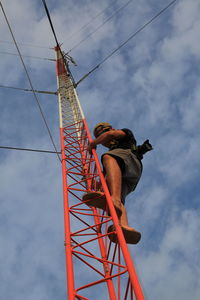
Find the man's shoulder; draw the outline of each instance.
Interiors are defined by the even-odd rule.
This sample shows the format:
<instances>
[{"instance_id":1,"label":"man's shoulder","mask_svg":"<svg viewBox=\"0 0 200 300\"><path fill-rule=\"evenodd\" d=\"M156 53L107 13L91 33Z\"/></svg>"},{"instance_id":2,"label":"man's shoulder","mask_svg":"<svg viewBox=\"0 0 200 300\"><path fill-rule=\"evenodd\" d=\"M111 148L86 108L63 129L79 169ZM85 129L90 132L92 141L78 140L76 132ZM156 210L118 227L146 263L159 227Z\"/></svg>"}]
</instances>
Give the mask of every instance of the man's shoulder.
<instances>
[{"instance_id":1,"label":"man's shoulder","mask_svg":"<svg viewBox=\"0 0 200 300\"><path fill-rule=\"evenodd\" d=\"M123 129L119 129L127 134L125 135L132 136L133 136L133 132L129 129L127 128L121 128Z\"/></svg>"},{"instance_id":2,"label":"man's shoulder","mask_svg":"<svg viewBox=\"0 0 200 300\"><path fill-rule=\"evenodd\" d=\"M133 130L131 130L127 128L123 128L121 129L124 133L125 131L126 137L124 137L128 140L129 140L135 144L136 144L136 140L134 135L132 131Z\"/></svg>"},{"instance_id":3,"label":"man's shoulder","mask_svg":"<svg viewBox=\"0 0 200 300\"><path fill-rule=\"evenodd\" d=\"M126 131L132 132L132 130L128 128L123 128L119 130Z\"/></svg>"}]
</instances>

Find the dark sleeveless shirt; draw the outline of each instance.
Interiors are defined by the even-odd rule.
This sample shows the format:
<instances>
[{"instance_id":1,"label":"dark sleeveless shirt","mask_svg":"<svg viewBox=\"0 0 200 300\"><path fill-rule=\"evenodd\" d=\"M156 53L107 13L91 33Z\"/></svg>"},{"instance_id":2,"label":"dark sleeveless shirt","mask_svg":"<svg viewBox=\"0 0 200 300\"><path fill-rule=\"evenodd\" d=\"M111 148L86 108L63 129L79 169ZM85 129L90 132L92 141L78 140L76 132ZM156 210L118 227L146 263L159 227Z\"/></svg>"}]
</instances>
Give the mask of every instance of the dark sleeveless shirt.
<instances>
[{"instance_id":1,"label":"dark sleeveless shirt","mask_svg":"<svg viewBox=\"0 0 200 300\"><path fill-rule=\"evenodd\" d=\"M122 128L124 129L119 129L122 130L124 133L125 131L126 136L117 139L113 139L110 144L109 150L118 149L116 148L127 149L132 149L134 144L136 147L136 140L131 130L126 128Z\"/></svg>"}]
</instances>

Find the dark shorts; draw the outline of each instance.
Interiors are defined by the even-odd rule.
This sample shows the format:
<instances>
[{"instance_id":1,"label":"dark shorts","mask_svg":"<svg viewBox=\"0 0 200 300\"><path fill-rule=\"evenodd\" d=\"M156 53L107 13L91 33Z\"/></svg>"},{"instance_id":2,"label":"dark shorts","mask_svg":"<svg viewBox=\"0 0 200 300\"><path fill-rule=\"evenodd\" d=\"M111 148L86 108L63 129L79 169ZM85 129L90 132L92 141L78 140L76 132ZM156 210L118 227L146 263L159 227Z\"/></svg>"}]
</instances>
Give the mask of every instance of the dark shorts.
<instances>
[{"instance_id":1,"label":"dark shorts","mask_svg":"<svg viewBox=\"0 0 200 300\"><path fill-rule=\"evenodd\" d=\"M117 149L111 150L107 152L102 155L102 164L103 162L103 157L105 154L110 155L116 159L119 165L122 172L122 203L125 203L125 199L127 195L133 191L136 187L138 183L142 173L142 163L137 158L131 151L130 149L123 149L119 148Z\"/></svg>"}]
</instances>

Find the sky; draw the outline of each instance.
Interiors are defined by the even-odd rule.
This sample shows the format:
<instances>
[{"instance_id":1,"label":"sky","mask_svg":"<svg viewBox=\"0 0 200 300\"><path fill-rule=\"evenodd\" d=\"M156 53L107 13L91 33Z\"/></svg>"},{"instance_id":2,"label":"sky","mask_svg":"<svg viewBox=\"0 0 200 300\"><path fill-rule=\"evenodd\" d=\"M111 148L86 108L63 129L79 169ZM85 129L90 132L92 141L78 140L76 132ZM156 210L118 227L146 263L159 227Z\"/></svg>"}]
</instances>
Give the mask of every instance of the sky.
<instances>
[{"instance_id":1,"label":"sky","mask_svg":"<svg viewBox=\"0 0 200 300\"><path fill-rule=\"evenodd\" d=\"M129 246L147 300L184 300L189 299L198 300L200 295L200 263L199 259L200 243L199 235L200 227L199 186L200 160L199 156L200 138L199 111L200 42L199 38L200 24L200 2L196 0L177 0L175 4L131 40L81 83L77 89L81 104L91 132L94 125L102 121L110 121L114 128L130 128L134 133L139 145L148 138L155 149L144 156L143 163L143 175L135 192L128 196L126 203L130 225L142 232L141 242L136 246ZM61 169L60 163L56 155L0 149L0 290L1 298L7 300L17 299L36 300L66 300L66 287ZM57 36L63 50L70 53L78 65L70 67L76 82L100 62L164 7L169 3L163 0L133 0L122 10L102 26L106 19L129 0L103 0L99 1L85 0L46 0L48 5ZM6 146L50 150L54 150L47 131L32 93L12 89L0 88L0 146ZM55 58L54 49L55 43L41 0L2 0L3 6L22 54L44 58ZM24 88L30 88L26 75L19 57L5 53L17 53L3 15L0 9L0 85ZM56 92L55 62L39 59L24 57L24 61L35 89ZM38 97L56 145L60 150L58 106L56 96L39 94ZM87 40L76 46L84 39L99 27Z\"/></svg>"}]
</instances>

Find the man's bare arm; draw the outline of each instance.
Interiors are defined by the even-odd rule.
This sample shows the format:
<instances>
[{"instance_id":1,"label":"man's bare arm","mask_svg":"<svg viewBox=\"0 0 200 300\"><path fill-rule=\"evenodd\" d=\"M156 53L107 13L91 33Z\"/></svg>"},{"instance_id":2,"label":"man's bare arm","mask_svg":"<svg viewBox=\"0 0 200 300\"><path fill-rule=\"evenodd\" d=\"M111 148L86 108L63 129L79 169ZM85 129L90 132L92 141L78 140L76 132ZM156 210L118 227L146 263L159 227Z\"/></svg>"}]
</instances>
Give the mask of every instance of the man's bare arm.
<instances>
[{"instance_id":1,"label":"man's bare arm","mask_svg":"<svg viewBox=\"0 0 200 300\"><path fill-rule=\"evenodd\" d=\"M96 149L96 147L98 144L102 144L102 145L106 146L114 139L118 139L122 138L126 136L126 133L124 131L120 130L116 130L112 129L102 134L91 142L88 147L88 151L91 153L92 153L92 149Z\"/></svg>"}]
</instances>

